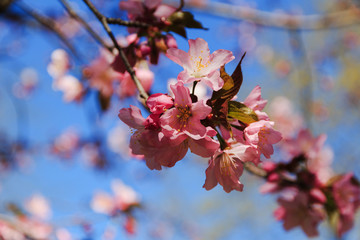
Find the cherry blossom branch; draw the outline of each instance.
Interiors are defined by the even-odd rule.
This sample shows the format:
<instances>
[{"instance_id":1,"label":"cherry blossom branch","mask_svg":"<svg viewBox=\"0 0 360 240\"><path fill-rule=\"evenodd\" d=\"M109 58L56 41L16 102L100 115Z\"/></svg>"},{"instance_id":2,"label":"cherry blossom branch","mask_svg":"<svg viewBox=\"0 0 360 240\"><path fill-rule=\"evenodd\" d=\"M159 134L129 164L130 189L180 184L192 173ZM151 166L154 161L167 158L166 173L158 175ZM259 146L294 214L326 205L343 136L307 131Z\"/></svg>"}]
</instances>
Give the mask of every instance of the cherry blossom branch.
<instances>
[{"instance_id":1,"label":"cherry blossom branch","mask_svg":"<svg viewBox=\"0 0 360 240\"><path fill-rule=\"evenodd\" d=\"M337 12L320 15L319 14L307 15L296 15L281 13L272 13L242 6L235 6L231 4L216 2L212 2L208 1L203 3L195 3L191 1L187 3L187 7L202 11L211 14L233 19L250 21L256 24L263 26L286 29L312 30L316 30L334 28L341 28L351 26L360 23L360 9L355 6L351 6L349 9Z\"/></svg>"},{"instance_id":2,"label":"cherry blossom branch","mask_svg":"<svg viewBox=\"0 0 360 240\"><path fill-rule=\"evenodd\" d=\"M264 178L267 176L267 172L263 169L259 167L258 167L253 164L249 162L245 162L244 165L244 167L246 170L254 175Z\"/></svg>"},{"instance_id":3,"label":"cherry blossom branch","mask_svg":"<svg viewBox=\"0 0 360 240\"><path fill-rule=\"evenodd\" d=\"M82 24L85 29L98 43L111 52L113 51L113 47L112 47L105 43L103 39L92 29L88 23L73 10L69 3L65 0L59 0L62 4L70 16L81 24Z\"/></svg>"},{"instance_id":4,"label":"cherry blossom branch","mask_svg":"<svg viewBox=\"0 0 360 240\"><path fill-rule=\"evenodd\" d=\"M108 35L111 39L115 47L119 52L119 54L121 58L125 65L127 71L130 75L134 82L138 90L140 95L143 99L143 103L145 106L145 102L149 96L148 95L144 89L141 83L137 77L134 70L131 66L123 50L118 43L115 37L108 24L107 19L104 15L100 13L90 0L83 0L84 2L94 14L96 16L103 26Z\"/></svg>"},{"instance_id":5,"label":"cherry blossom branch","mask_svg":"<svg viewBox=\"0 0 360 240\"><path fill-rule=\"evenodd\" d=\"M22 3L16 2L14 2L15 5L27 14L33 18L43 26L51 31L53 31L60 39L71 51L75 56L79 56L76 50L69 41L63 32L57 27L55 22L54 20L50 18L40 14L34 10Z\"/></svg>"},{"instance_id":6,"label":"cherry blossom branch","mask_svg":"<svg viewBox=\"0 0 360 240\"><path fill-rule=\"evenodd\" d=\"M131 21L126 21L119 18L109 18L107 17L106 19L109 25L110 24L116 24L129 27L134 27L145 28L151 26L148 24L143 22Z\"/></svg>"}]
</instances>

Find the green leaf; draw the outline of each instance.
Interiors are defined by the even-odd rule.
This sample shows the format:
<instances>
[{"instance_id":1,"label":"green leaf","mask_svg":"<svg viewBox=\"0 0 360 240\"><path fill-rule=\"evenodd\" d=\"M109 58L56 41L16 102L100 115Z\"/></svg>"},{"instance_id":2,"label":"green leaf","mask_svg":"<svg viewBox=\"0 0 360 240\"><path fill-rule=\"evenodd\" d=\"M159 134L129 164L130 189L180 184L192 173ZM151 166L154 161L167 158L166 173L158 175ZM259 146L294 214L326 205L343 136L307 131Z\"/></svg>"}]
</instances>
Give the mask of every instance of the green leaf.
<instances>
[{"instance_id":1,"label":"green leaf","mask_svg":"<svg viewBox=\"0 0 360 240\"><path fill-rule=\"evenodd\" d=\"M250 108L246 106L246 105L239 102L233 101L229 101L228 106L228 117L236 119L246 124L249 124L258 121L258 118L255 112Z\"/></svg>"}]
</instances>

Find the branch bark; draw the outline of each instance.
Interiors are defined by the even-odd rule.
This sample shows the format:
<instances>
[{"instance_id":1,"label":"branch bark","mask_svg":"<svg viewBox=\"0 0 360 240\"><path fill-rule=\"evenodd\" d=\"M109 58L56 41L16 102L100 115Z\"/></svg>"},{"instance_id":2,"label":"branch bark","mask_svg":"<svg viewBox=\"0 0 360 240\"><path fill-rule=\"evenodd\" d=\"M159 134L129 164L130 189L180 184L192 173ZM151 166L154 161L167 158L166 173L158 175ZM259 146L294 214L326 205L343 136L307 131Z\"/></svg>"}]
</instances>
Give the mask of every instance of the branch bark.
<instances>
[{"instance_id":1,"label":"branch bark","mask_svg":"<svg viewBox=\"0 0 360 240\"><path fill-rule=\"evenodd\" d=\"M88 7L94 14L96 16L103 26L108 35L112 41L114 45L114 47L118 50L119 54L125 65L127 72L129 73L133 80L139 92L140 96L143 100L142 104L143 103L146 107L145 103L149 96L148 95L144 89L141 83L137 77L134 70L131 66L123 50L118 43L115 37L108 24L107 19L104 15L100 13L96 7L94 6L90 0L83 0L84 2Z\"/></svg>"}]
</instances>

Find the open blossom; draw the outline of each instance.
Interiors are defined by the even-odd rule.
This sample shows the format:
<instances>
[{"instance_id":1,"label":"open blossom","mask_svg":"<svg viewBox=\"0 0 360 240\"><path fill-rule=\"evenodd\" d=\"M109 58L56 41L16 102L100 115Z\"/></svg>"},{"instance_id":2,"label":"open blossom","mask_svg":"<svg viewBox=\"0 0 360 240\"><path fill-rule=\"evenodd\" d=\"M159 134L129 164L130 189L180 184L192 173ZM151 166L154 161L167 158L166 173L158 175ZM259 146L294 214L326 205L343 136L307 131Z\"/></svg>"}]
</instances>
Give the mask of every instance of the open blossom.
<instances>
[{"instance_id":1,"label":"open blossom","mask_svg":"<svg viewBox=\"0 0 360 240\"><path fill-rule=\"evenodd\" d=\"M278 142L282 139L281 134L275 130L273 128L274 123L269 121L261 120L256 122L249 124L249 126L245 128L244 132L246 141L253 146L258 149L259 152L263 154L266 158L270 158L270 157L273 153L274 152L272 144L274 144Z\"/></svg>"},{"instance_id":2,"label":"open blossom","mask_svg":"<svg viewBox=\"0 0 360 240\"><path fill-rule=\"evenodd\" d=\"M229 62L234 59L232 52L227 50L217 50L211 54L206 41L200 38L193 40L189 40L189 52L187 53L179 49L171 48L168 50L166 55L172 60L183 67L185 69L177 77L178 81L186 83L191 83L195 81L201 81L216 91L221 89L224 83L220 76L220 72L218 70L221 66Z\"/></svg>"},{"instance_id":3,"label":"open blossom","mask_svg":"<svg viewBox=\"0 0 360 240\"><path fill-rule=\"evenodd\" d=\"M360 186L355 184L352 179L354 174L348 173L342 177L333 184L333 194L335 202L339 212L339 214L336 225L336 232L337 236L341 237L342 235L353 227L355 214L360 206Z\"/></svg>"},{"instance_id":4,"label":"open blossom","mask_svg":"<svg viewBox=\"0 0 360 240\"><path fill-rule=\"evenodd\" d=\"M211 107L207 105L203 100L201 100L195 103L192 103L189 88L184 87L183 83L180 82L176 84L171 86L171 89L174 94L175 98L174 103L175 107L171 109L167 110L161 118L161 126L165 129L171 131L183 132L192 138L197 140L205 137L207 131L205 126L201 124L200 120L205 118L209 115L211 111Z\"/></svg>"},{"instance_id":5,"label":"open blossom","mask_svg":"<svg viewBox=\"0 0 360 240\"><path fill-rule=\"evenodd\" d=\"M91 62L92 63L83 70L84 74L89 80L90 87L94 88L100 91L102 95L109 97L113 94L115 81L119 81L121 74L113 70L111 64L114 60L114 56L105 49L100 49L100 56Z\"/></svg>"},{"instance_id":6,"label":"open blossom","mask_svg":"<svg viewBox=\"0 0 360 240\"><path fill-rule=\"evenodd\" d=\"M81 100L83 92L83 86L79 80L75 77L71 75L64 75L57 79L53 82L53 89L56 90L62 91L64 94L62 99L66 102L77 101Z\"/></svg>"},{"instance_id":7,"label":"open blossom","mask_svg":"<svg viewBox=\"0 0 360 240\"><path fill-rule=\"evenodd\" d=\"M251 161L257 157L256 151L250 146L239 143L235 143L228 148L223 150L218 150L213 157L209 160L209 165L206 171L206 178L205 183L203 186L207 191L215 187L218 183L223 186L224 191L228 193L233 190L242 191L243 189L243 185L239 179L243 172L243 166L244 162Z\"/></svg>"},{"instance_id":8,"label":"open blossom","mask_svg":"<svg viewBox=\"0 0 360 240\"><path fill-rule=\"evenodd\" d=\"M321 205L317 204L312 204L309 200L309 195L304 192L296 192L295 196L291 196L286 198L282 198L278 199L278 203L281 205L274 213L276 220L283 220L283 225L285 230L289 230L295 227L300 226L308 237L313 237L318 235L317 225L324 219L325 215Z\"/></svg>"},{"instance_id":9,"label":"open blossom","mask_svg":"<svg viewBox=\"0 0 360 240\"><path fill-rule=\"evenodd\" d=\"M269 119L268 115L264 112L262 112L267 103L267 100L264 100L261 95L261 87L257 85L250 93L244 101L244 104L248 107L252 109L257 115L259 120L269 120Z\"/></svg>"},{"instance_id":10,"label":"open blossom","mask_svg":"<svg viewBox=\"0 0 360 240\"><path fill-rule=\"evenodd\" d=\"M124 108L120 110L119 115L120 119L129 126L137 130L131 137L130 142L130 147L134 155L143 155L147 166L151 169L161 170L162 166L170 167L174 166L176 162L182 159L186 155L187 147L183 143L179 144L180 143L172 141L167 137L161 131L157 116L151 115L146 119L142 117L140 109L134 106L130 106L130 108Z\"/></svg>"}]
</instances>

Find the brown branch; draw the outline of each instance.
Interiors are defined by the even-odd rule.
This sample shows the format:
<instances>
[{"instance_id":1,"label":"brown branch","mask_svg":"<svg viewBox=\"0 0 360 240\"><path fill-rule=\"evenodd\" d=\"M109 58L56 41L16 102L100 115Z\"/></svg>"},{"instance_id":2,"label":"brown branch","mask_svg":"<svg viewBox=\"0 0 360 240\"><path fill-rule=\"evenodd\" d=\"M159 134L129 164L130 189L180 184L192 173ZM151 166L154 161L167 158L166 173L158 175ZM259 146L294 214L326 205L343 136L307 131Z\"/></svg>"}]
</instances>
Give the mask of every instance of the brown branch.
<instances>
[{"instance_id":1,"label":"brown branch","mask_svg":"<svg viewBox=\"0 0 360 240\"><path fill-rule=\"evenodd\" d=\"M12 3L14 4L27 14L33 18L42 25L42 26L55 33L55 35L59 37L64 44L71 50L75 56L79 56L76 50L69 41L66 36L57 26L54 20L53 19L40 14L23 3L17 2Z\"/></svg>"},{"instance_id":2,"label":"brown branch","mask_svg":"<svg viewBox=\"0 0 360 240\"><path fill-rule=\"evenodd\" d=\"M177 7L176 11L181 11L184 7L185 3L184 0L180 0L180 4L178 8Z\"/></svg>"},{"instance_id":3,"label":"brown branch","mask_svg":"<svg viewBox=\"0 0 360 240\"><path fill-rule=\"evenodd\" d=\"M249 172L257 176L264 178L267 176L267 172L263 169L254 165L254 164L249 162L245 162L244 164L244 168Z\"/></svg>"},{"instance_id":4,"label":"brown branch","mask_svg":"<svg viewBox=\"0 0 360 240\"><path fill-rule=\"evenodd\" d=\"M66 0L59 0L62 4L70 16L81 24L82 24L85 29L98 43L111 52L113 51L113 47L112 47L105 43L101 37L94 31L86 21L77 14Z\"/></svg>"},{"instance_id":5,"label":"brown branch","mask_svg":"<svg viewBox=\"0 0 360 240\"><path fill-rule=\"evenodd\" d=\"M145 28L151 26L148 24L143 22L131 21L126 21L119 18L106 18L108 24L116 24L129 27L134 27Z\"/></svg>"},{"instance_id":6,"label":"brown branch","mask_svg":"<svg viewBox=\"0 0 360 240\"><path fill-rule=\"evenodd\" d=\"M90 0L83 0L84 2L94 14L96 16L103 26L108 35L111 39L115 47L119 52L119 54L121 58L125 65L127 72L129 73L133 80L138 90L140 95L143 99L144 100L143 104L145 105L145 101L147 100L148 96L141 83L137 77L134 70L131 66L123 50L118 43L115 37L108 24L107 19L104 15L102 15L92 3Z\"/></svg>"},{"instance_id":7,"label":"brown branch","mask_svg":"<svg viewBox=\"0 0 360 240\"><path fill-rule=\"evenodd\" d=\"M229 4L217 2L211 2L209 1L202 4L197 4L190 1L186 6L195 10L199 10L211 14L237 20L243 20L250 21L258 25L283 29L314 30L348 27L360 23L360 9L355 6L350 7L349 9L337 12L320 15L319 14L307 15L294 15L283 13L273 13L242 6L236 6ZM174 5L176 1L168 1Z\"/></svg>"}]
</instances>

